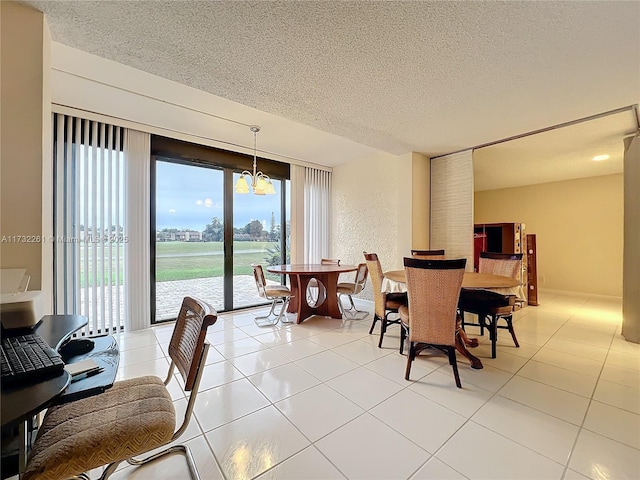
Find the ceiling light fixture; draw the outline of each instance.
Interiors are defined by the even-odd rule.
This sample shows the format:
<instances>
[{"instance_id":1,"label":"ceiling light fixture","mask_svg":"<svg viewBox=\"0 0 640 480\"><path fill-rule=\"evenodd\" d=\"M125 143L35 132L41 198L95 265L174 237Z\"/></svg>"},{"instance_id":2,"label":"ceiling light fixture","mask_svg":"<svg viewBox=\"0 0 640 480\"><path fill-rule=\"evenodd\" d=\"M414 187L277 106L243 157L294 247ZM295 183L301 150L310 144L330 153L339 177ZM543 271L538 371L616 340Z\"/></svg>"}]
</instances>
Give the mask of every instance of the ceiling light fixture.
<instances>
[{"instance_id":1,"label":"ceiling light fixture","mask_svg":"<svg viewBox=\"0 0 640 480\"><path fill-rule=\"evenodd\" d=\"M607 154L600 154L602 155L597 155L592 158L593 161L602 161L607 160L611 157Z\"/></svg>"},{"instance_id":2,"label":"ceiling light fixture","mask_svg":"<svg viewBox=\"0 0 640 480\"><path fill-rule=\"evenodd\" d=\"M257 171L257 160L256 156L257 150L256 146L257 138L257 134L260 130L259 126L253 125L249 127L254 136L253 172L243 171L236 183L235 188L236 193L244 194L249 193L249 185L245 177L249 177L251 181L251 185L254 195L276 194L275 189L268 175L263 174L261 171Z\"/></svg>"}]
</instances>

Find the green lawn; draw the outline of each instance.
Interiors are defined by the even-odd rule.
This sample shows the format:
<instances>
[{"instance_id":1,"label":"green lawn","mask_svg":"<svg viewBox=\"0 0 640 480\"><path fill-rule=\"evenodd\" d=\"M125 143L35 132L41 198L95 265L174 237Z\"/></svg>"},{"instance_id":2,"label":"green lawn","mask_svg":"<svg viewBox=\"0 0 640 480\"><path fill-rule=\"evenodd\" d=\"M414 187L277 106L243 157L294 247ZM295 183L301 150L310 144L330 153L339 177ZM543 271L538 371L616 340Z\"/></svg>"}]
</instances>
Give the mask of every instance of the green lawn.
<instances>
[{"instance_id":1,"label":"green lawn","mask_svg":"<svg viewBox=\"0 0 640 480\"><path fill-rule=\"evenodd\" d=\"M223 267L222 242L159 242L156 248L156 281L185 280L190 279L223 276ZM273 248L275 244L271 242L234 242L233 271L234 275L252 275L251 263L258 263L266 264L265 259L268 255L267 248ZM165 257L162 255L185 255L189 256L173 256Z\"/></svg>"},{"instance_id":2,"label":"green lawn","mask_svg":"<svg viewBox=\"0 0 640 480\"><path fill-rule=\"evenodd\" d=\"M176 242L160 242L156 244L156 282L223 276L223 267L222 242ZM272 249L276 243L270 242L234 242L233 271L234 275L252 275L251 263L260 263L266 266L267 248ZM264 273L270 279L278 280L280 276ZM115 285L115 270L117 266L113 264L113 277L111 283ZM120 265L120 279L123 279L123 266ZM93 284L92 273L89 273L89 283ZM81 285L84 285L84 271L81 275ZM92 256L90 252L89 257L89 265L92 265ZM107 275L105 271L105 285L107 282ZM84 256L80 260L84 265Z\"/></svg>"}]
</instances>

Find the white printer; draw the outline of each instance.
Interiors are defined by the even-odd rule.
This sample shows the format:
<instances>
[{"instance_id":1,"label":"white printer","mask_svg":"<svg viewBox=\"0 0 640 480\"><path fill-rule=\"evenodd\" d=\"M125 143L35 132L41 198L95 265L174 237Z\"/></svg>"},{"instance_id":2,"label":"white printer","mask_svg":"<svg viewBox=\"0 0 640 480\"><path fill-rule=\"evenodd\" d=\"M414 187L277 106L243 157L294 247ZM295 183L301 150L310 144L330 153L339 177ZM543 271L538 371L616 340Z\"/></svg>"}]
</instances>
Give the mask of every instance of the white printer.
<instances>
[{"instance_id":1,"label":"white printer","mask_svg":"<svg viewBox=\"0 0 640 480\"><path fill-rule=\"evenodd\" d=\"M42 317L42 292L38 290L32 291L27 291L30 278L26 273L26 269L0 269L0 320L4 329L26 328L34 326Z\"/></svg>"}]
</instances>

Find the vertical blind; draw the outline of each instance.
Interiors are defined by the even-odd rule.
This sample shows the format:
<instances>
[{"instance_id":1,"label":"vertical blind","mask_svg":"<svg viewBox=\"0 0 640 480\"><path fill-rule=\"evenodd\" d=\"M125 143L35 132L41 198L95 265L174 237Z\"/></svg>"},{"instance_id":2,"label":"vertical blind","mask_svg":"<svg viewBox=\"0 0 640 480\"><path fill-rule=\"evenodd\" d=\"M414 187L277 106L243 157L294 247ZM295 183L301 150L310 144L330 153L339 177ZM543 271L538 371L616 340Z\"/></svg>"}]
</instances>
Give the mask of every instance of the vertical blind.
<instances>
[{"instance_id":1,"label":"vertical blind","mask_svg":"<svg viewBox=\"0 0 640 480\"><path fill-rule=\"evenodd\" d=\"M305 167L304 200L304 233L305 237L304 246L304 261L308 263L320 263L321 259L329 256L330 220L331 172Z\"/></svg>"},{"instance_id":2,"label":"vertical blind","mask_svg":"<svg viewBox=\"0 0 640 480\"><path fill-rule=\"evenodd\" d=\"M121 329L124 310L124 257L127 234L125 230L123 128L54 113L54 313L59 314L81 314L90 320L82 334L95 334L115 331Z\"/></svg>"}]
</instances>

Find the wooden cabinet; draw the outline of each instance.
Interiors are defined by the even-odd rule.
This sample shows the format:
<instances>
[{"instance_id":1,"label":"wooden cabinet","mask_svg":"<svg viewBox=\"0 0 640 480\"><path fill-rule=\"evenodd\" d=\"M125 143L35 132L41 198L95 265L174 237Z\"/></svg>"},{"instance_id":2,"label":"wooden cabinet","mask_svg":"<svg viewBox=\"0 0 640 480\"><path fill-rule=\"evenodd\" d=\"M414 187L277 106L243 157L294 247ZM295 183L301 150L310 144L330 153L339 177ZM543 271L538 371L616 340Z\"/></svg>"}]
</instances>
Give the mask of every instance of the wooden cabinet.
<instances>
[{"instance_id":1,"label":"wooden cabinet","mask_svg":"<svg viewBox=\"0 0 640 480\"><path fill-rule=\"evenodd\" d=\"M523 284L523 291L525 298L529 292L528 258L526 247L525 223L492 223L488 224L474 224L474 270L478 272L479 256L481 252L502 253L523 253L522 268L519 273L518 278ZM536 294L537 292L537 279L536 281Z\"/></svg>"}]
</instances>

